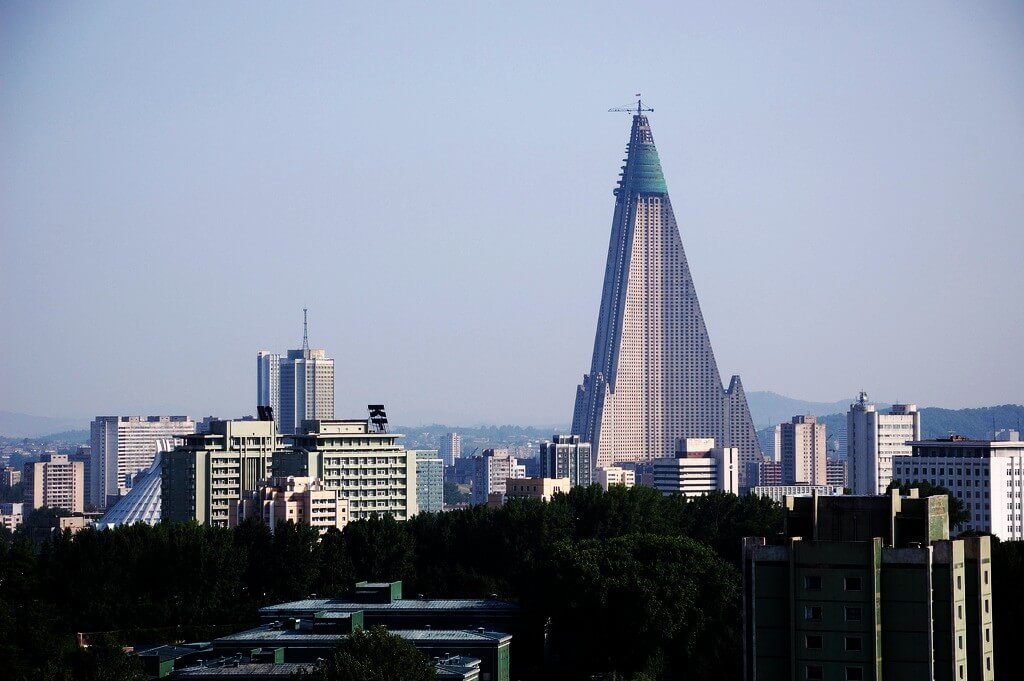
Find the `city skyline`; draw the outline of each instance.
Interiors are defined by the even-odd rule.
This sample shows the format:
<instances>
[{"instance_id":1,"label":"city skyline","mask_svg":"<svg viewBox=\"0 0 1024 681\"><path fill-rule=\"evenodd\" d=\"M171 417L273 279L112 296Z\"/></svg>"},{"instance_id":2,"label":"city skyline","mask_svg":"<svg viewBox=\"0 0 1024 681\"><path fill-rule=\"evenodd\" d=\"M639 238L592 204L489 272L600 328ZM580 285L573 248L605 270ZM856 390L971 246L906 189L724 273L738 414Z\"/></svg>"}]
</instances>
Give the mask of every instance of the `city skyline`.
<instances>
[{"instance_id":1,"label":"city skyline","mask_svg":"<svg viewBox=\"0 0 1024 681\"><path fill-rule=\"evenodd\" d=\"M302 306L315 313L317 344L337 359L338 415L360 413L367 402L384 402L398 421L569 423L567 398L587 368L606 242L609 165L620 159L623 116L605 112L640 90L653 104L666 177L676 189L675 205L720 366L743 377L746 391L768 390L809 400L833 400L866 387L873 395L950 407L1019 402L1024 369L1015 359L1024 331L1014 314L1024 289L1021 179L1024 175L1024 85L1020 6L997 4L918 11L912 8L652 9L625 17L610 5L596 5L571 46L560 29L580 19L569 9L486 15L470 9L452 17L323 8L299 18L271 11L247 19L236 36L236 12L211 7L200 22L185 9L9 5L0 10L4 25L16 27L0 56L0 71L10 95L0 102L0 179L0 315L12 330L0 355L0 409L45 416L147 413L251 414L252 354L261 347L293 347ZM795 335L779 311L795 302L805 306L811 322ZM644 31L652 46L636 53L618 47L623 30ZM512 35L529 37L535 48L525 55ZM280 276L303 265L308 277Z\"/></svg>"}]
</instances>

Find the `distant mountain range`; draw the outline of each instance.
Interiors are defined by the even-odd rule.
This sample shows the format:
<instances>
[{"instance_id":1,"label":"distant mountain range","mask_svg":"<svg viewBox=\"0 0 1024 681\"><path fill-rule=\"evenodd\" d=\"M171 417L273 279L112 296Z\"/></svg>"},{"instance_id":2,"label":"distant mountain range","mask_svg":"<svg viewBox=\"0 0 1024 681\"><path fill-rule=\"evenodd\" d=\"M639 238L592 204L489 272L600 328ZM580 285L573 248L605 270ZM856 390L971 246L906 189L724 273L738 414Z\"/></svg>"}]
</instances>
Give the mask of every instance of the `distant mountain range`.
<instances>
[{"instance_id":1,"label":"distant mountain range","mask_svg":"<svg viewBox=\"0 0 1024 681\"><path fill-rule=\"evenodd\" d=\"M1002 405L953 410L936 407L922 407L922 434L925 438L948 437L950 433L984 439L993 429L1024 428L1024 405ZM845 427L845 415L855 397L831 402L818 402L802 400L767 391L751 391L747 396L752 418L764 446L772 441L770 434L775 425L800 414L814 414L825 422L828 435L838 435ZM0 411L0 436L17 439L28 438L84 442L88 439L88 421L83 419L47 417ZM401 429L423 446L445 432L454 430L488 442L518 442L550 437L555 432L567 432L568 427L532 426L459 426L423 425ZM890 403L873 402L880 410L890 408Z\"/></svg>"},{"instance_id":2,"label":"distant mountain range","mask_svg":"<svg viewBox=\"0 0 1024 681\"><path fill-rule=\"evenodd\" d=\"M60 433L64 431L72 431L87 430L89 426L88 420L38 416L6 411L0 411L0 435L12 438L39 438Z\"/></svg>"},{"instance_id":3,"label":"distant mountain range","mask_svg":"<svg viewBox=\"0 0 1024 681\"><path fill-rule=\"evenodd\" d=\"M754 391L747 393L747 399L752 419L757 429L775 425L782 422L790 420L793 416L809 414L819 416L834 414L845 414L856 398L851 398L830 402L819 402L807 401L789 397L768 391ZM891 407L889 403L874 402L879 409Z\"/></svg>"}]
</instances>

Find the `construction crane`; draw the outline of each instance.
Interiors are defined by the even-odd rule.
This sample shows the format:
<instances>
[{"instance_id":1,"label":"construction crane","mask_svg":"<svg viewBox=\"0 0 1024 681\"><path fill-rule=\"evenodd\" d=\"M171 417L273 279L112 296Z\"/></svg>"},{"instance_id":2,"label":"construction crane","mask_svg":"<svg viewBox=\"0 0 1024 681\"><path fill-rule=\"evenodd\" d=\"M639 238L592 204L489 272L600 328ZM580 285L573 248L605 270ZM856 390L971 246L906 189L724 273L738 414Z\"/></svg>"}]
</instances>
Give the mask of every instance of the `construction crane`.
<instances>
[{"instance_id":1,"label":"construction crane","mask_svg":"<svg viewBox=\"0 0 1024 681\"><path fill-rule=\"evenodd\" d=\"M641 116L645 112L654 112L654 108L643 108L641 96L638 92L635 96L637 100L635 107L632 105L621 107L617 107L609 109L609 112L623 112Z\"/></svg>"}]
</instances>

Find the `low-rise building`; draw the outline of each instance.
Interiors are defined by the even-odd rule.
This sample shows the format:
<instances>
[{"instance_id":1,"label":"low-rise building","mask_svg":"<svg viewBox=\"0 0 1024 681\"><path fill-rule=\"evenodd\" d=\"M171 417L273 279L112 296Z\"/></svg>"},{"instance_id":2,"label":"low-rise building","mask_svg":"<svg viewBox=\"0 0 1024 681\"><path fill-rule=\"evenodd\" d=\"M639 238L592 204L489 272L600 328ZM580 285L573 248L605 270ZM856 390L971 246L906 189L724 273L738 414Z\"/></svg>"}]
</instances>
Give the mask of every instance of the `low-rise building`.
<instances>
[{"instance_id":1,"label":"low-rise building","mask_svg":"<svg viewBox=\"0 0 1024 681\"><path fill-rule=\"evenodd\" d=\"M632 468L617 466L609 466L597 469L597 481L606 492L611 485L620 485L629 488L635 486L636 482L635 472Z\"/></svg>"},{"instance_id":2,"label":"low-rise building","mask_svg":"<svg viewBox=\"0 0 1024 681\"><path fill-rule=\"evenodd\" d=\"M844 494L843 486L827 485L781 485L777 486L756 486L749 489L749 494L768 498L781 504L787 496L812 496L816 494L824 496L832 496Z\"/></svg>"},{"instance_id":3,"label":"low-rise building","mask_svg":"<svg viewBox=\"0 0 1024 681\"><path fill-rule=\"evenodd\" d=\"M911 455L893 458L893 479L904 483L925 482L948 489L954 496L962 501L970 516L962 530L991 533L1004 540L1024 540L1024 442L1017 440L970 440L959 436L946 439L910 441Z\"/></svg>"},{"instance_id":4,"label":"low-rise building","mask_svg":"<svg viewBox=\"0 0 1024 681\"><path fill-rule=\"evenodd\" d=\"M273 532L277 524L290 521L297 524L308 524L323 534L330 529L342 530L348 522L348 500L339 497L338 489L327 489L321 481L304 477L287 476L283 477L272 477L259 485L255 491L238 499L231 499L229 503L228 527L237 527L239 523L249 518L260 518Z\"/></svg>"},{"instance_id":5,"label":"low-rise building","mask_svg":"<svg viewBox=\"0 0 1024 681\"><path fill-rule=\"evenodd\" d=\"M3 527L13 532L24 520L24 503L0 503L0 527Z\"/></svg>"},{"instance_id":6,"label":"low-rise building","mask_svg":"<svg viewBox=\"0 0 1024 681\"><path fill-rule=\"evenodd\" d=\"M884 679L931 679L947 681L993 681L993 658L991 548L989 536L949 540L947 498L943 495L917 499L916 490L904 498L895 489L887 496L835 496L787 497L784 537L746 537L743 549L744 676L748 681L783 679L877 681Z\"/></svg>"},{"instance_id":7,"label":"low-rise building","mask_svg":"<svg viewBox=\"0 0 1024 681\"><path fill-rule=\"evenodd\" d=\"M63 509L72 513L83 513L85 492L84 485L84 467L81 461L71 461L67 454L44 453L39 461L25 464L23 471L24 501L30 510L45 507Z\"/></svg>"},{"instance_id":8,"label":"low-rise building","mask_svg":"<svg viewBox=\"0 0 1024 681\"><path fill-rule=\"evenodd\" d=\"M547 501L555 494L562 493L567 493L572 485L569 478L552 478L532 477L530 478L509 478L506 482L505 502L511 499L533 499Z\"/></svg>"},{"instance_id":9,"label":"low-rise building","mask_svg":"<svg viewBox=\"0 0 1024 681\"><path fill-rule=\"evenodd\" d=\"M688 497L694 497L716 491L728 492L735 494L739 492L739 456L737 447L716 447L714 438L686 438L680 442L675 457L656 459L652 462L653 467L654 487L666 495L677 494Z\"/></svg>"},{"instance_id":10,"label":"low-rise building","mask_svg":"<svg viewBox=\"0 0 1024 681\"><path fill-rule=\"evenodd\" d=\"M347 500L350 520L356 520L389 514L397 520L406 520L417 511L416 456L397 441L404 435L387 432L384 428L372 427L369 419L303 421L301 433L290 437L292 448L275 452L273 459L273 475L321 478L326 489L338 490L340 497Z\"/></svg>"}]
</instances>

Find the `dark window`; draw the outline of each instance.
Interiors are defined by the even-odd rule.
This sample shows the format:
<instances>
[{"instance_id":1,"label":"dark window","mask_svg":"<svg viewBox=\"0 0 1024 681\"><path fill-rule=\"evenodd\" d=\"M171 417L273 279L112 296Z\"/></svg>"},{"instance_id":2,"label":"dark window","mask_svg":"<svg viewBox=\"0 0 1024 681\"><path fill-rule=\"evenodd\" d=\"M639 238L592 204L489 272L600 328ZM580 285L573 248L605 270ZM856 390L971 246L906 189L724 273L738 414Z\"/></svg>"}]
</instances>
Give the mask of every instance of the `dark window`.
<instances>
[{"instance_id":1,"label":"dark window","mask_svg":"<svg viewBox=\"0 0 1024 681\"><path fill-rule=\"evenodd\" d=\"M818 635L806 635L805 642L806 648L811 649L822 649L822 636Z\"/></svg>"},{"instance_id":2,"label":"dark window","mask_svg":"<svg viewBox=\"0 0 1024 681\"><path fill-rule=\"evenodd\" d=\"M844 587L846 591L860 591L862 588L862 581L860 577L846 577L844 580Z\"/></svg>"},{"instance_id":3,"label":"dark window","mask_svg":"<svg viewBox=\"0 0 1024 681\"><path fill-rule=\"evenodd\" d=\"M863 681L863 669L860 667L847 667L845 671L845 675L846 681Z\"/></svg>"},{"instance_id":4,"label":"dark window","mask_svg":"<svg viewBox=\"0 0 1024 681\"><path fill-rule=\"evenodd\" d=\"M846 606L845 609L845 617L846 621L851 622L857 622L861 621L862 615L862 610L860 607Z\"/></svg>"},{"instance_id":5,"label":"dark window","mask_svg":"<svg viewBox=\"0 0 1024 681\"><path fill-rule=\"evenodd\" d=\"M805 606L805 619L811 621L820 621L822 618L822 608L819 606Z\"/></svg>"},{"instance_id":6,"label":"dark window","mask_svg":"<svg viewBox=\"0 0 1024 681\"><path fill-rule=\"evenodd\" d=\"M854 636L849 636L845 638L845 647L846 651L862 651L862 642L860 637Z\"/></svg>"},{"instance_id":7,"label":"dark window","mask_svg":"<svg viewBox=\"0 0 1024 681\"><path fill-rule=\"evenodd\" d=\"M805 576L804 581L804 586L806 590L814 590L816 591L821 589L822 584L820 576Z\"/></svg>"},{"instance_id":8,"label":"dark window","mask_svg":"<svg viewBox=\"0 0 1024 681\"><path fill-rule=\"evenodd\" d=\"M819 665L808 665L806 668L805 678L809 681L822 681L824 678L823 667Z\"/></svg>"}]
</instances>

